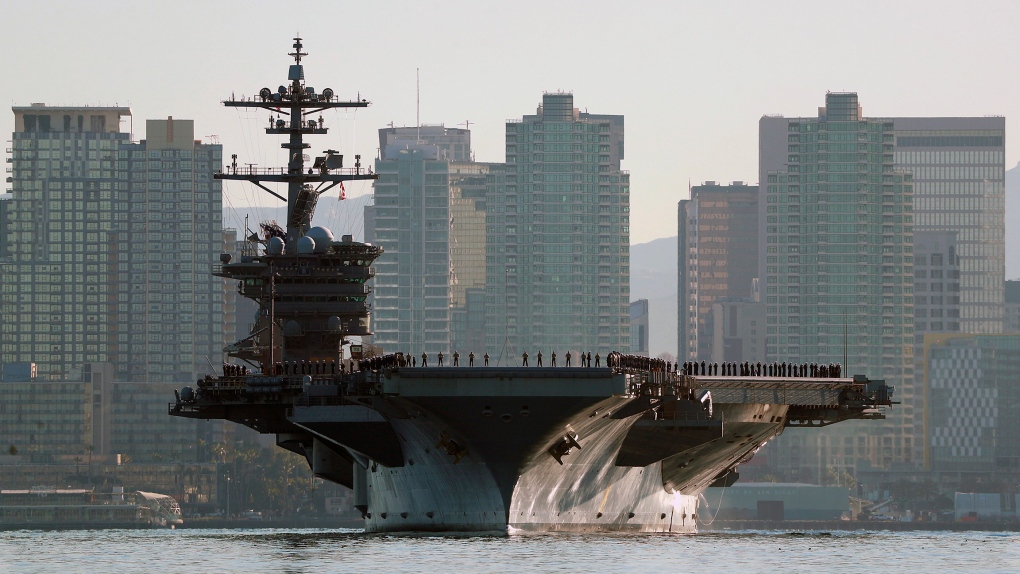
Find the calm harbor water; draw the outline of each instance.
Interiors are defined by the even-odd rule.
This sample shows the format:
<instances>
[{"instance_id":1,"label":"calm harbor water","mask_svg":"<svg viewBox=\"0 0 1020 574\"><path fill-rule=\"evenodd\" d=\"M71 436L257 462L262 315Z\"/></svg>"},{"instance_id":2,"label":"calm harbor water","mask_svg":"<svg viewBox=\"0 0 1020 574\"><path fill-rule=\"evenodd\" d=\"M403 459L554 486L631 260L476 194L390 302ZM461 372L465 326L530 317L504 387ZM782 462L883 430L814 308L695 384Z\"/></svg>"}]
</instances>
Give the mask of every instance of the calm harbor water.
<instances>
[{"instance_id":1,"label":"calm harbor water","mask_svg":"<svg viewBox=\"0 0 1020 574\"><path fill-rule=\"evenodd\" d=\"M724 572L728 574L752 572L917 572L932 568L944 572L1020 572L1020 533L952 532L797 533L781 531L752 531L674 536L650 535L523 535L504 538L395 535L367 535L358 531L253 529L249 530L181 530L36 532L32 531L0 532L0 573L57 572L65 574L81 572L117 573L144 572L202 574L225 573L316 573L349 572L366 573L439 572L443 574L501 572Z\"/></svg>"}]
</instances>

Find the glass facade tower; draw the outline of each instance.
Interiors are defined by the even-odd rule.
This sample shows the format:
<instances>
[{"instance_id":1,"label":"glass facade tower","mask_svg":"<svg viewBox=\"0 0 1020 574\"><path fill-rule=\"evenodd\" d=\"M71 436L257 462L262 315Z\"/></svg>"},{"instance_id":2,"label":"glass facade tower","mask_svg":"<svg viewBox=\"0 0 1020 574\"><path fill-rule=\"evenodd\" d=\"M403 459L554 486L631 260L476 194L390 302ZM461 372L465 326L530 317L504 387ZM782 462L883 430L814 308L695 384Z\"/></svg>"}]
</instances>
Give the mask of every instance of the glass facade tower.
<instances>
[{"instance_id":1,"label":"glass facade tower","mask_svg":"<svg viewBox=\"0 0 1020 574\"><path fill-rule=\"evenodd\" d=\"M914 190L914 226L917 231L954 232L957 236L957 251L960 262L960 331L972 333L999 333L1004 329L1003 292L1005 249L1005 119L1001 117L888 117L893 126L892 150L894 165L912 173ZM787 126L800 118L766 117L760 121L761 145L759 152L760 177L764 178L767 171L782 169L788 155Z\"/></svg>"},{"instance_id":2,"label":"glass facade tower","mask_svg":"<svg viewBox=\"0 0 1020 574\"><path fill-rule=\"evenodd\" d=\"M486 346L490 353L505 353L511 364L518 364L522 353L558 353L628 351L630 334L629 303L630 178L620 167L624 154L624 121L621 115L601 115L579 112L570 93L546 93L536 114L506 122L506 185L492 185L487 200L486 243Z\"/></svg>"},{"instance_id":3,"label":"glass facade tower","mask_svg":"<svg viewBox=\"0 0 1020 574\"><path fill-rule=\"evenodd\" d=\"M914 210L916 231L955 232L960 267L959 288L960 331L968 333L1001 333L1004 329L1005 233L1005 117L977 117L973 118L893 118L896 136L894 158L896 165L910 170L914 177Z\"/></svg>"},{"instance_id":4,"label":"glass facade tower","mask_svg":"<svg viewBox=\"0 0 1020 574\"><path fill-rule=\"evenodd\" d=\"M711 323L707 320L713 303L720 298L752 298L754 281L758 274L757 264L758 242L758 187L735 182L729 185L720 185L715 182L708 182L691 188L690 199L680 201L678 209L678 243L680 257L678 301L678 339L680 360L710 360L711 337L708 333Z\"/></svg>"},{"instance_id":5,"label":"glass facade tower","mask_svg":"<svg viewBox=\"0 0 1020 574\"><path fill-rule=\"evenodd\" d=\"M112 364L116 379L169 382L193 380L222 359L224 282L209 276L213 256L221 251L223 239L220 184L211 178L220 165L221 146L196 143L192 120L149 120L146 141L134 142L119 127L131 115L128 108L32 106L13 108L16 124L12 148L12 198L7 209L6 256L11 263L0 280L3 300L1 362L36 362L40 378L48 380L80 380L84 365L98 363Z\"/></svg>"},{"instance_id":6,"label":"glass facade tower","mask_svg":"<svg viewBox=\"0 0 1020 574\"><path fill-rule=\"evenodd\" d=\"M449 161L437 158L434 147L420 146L416 149L402 149L376 162L376 172L380 175L374 186L374 205L366 208L373 223L371 228L366 227L366 241L384 247L384 254L375 263L377 273L372 298L374 326L373 343L390 352L428 353L449 352L450 342Z\"/></svg>"},{"instance_id":7,"label":"glass facade tower","mask_svg":"<svg viewBox=\"0 0 1020 574\"><path fill-rule=\"evenodd\" d=\"M912 215L915 238L913 299L917 316L914 330L915 350L925 332L999 333L1004 329L1004 145L1005 119L1000 117L904 117L863 120L856 94L830 94L819 118L763 117L760 122L759 171L763 182L770 172L782 172L795 156L802 160L808 152L799 127L811 123L831 125L836 113L841 118L856 109L858 120L883 124L881 147L883 161L891 159L892 179L909 174L912 188ZM903 405L895 415L904 432L903 440L882 437L882 458L913 465L920 464L922 397L919 385L910 380L890 381ZM760 274L765 285L772 285L768 278L782 275L782 263L775 263L777 273L770 273L766 244L759 247ZM827 167L834 163L834 143L831 129L827 129L826 151ZM881 234L885 234L887 214L883 213ZM932 255L943 258L940 265L932 265ZM768 214L760 210L759 217L763 225ZM870 371L864 374L876 378L880 375ZM769 357L783 361L783 354ZM850 372L858 372L852 360ZM829 178L836 174L828 167ZM803 181L804 172L795 175Z\"/></svg>"},{"instance_id":8,"label":"glass facade tower","mask_svg":"<svg viewBox=\"0 0 1020 574\"><path fill-rule=\"evenodd\" d=\"M778 165L762 162L763 199L759 209L763 256L760 260L767 320L766 350L770 360L798 363L845 363L844 372L888 381L907 405L913 399L898 392L913 387L913 186L911 173L896 168L893 151L895 134L892 120L862 117L855 93L828 93L817 118L786 120L783 135L761 129L761 148L777 148L780 136L784 153ZM787 449L785 465L807 472L796 479L820 479L826 468L851 469L864 462L878 468L912 460L912 421L899 416L885 424L879 434L846 449L841 437L855 433L854 425L811 435L810 444ZM781 439L769 453L791 445Z\"/></svg>"},{"instance_id":9,"label":"glass facade tower","mask_svg":"<svg viewBox=\"0 0 1020 574\"><path fill-rule=\"evenodd\" d=\"M413 355L461 352L480 351L481 347L476 337L474 350L466 347L470 340L462 331L468 328L468 291L484 289L485 201L489 164L470 163L470 131L437 126L380 129L381 156L375 163L379 177L374 186L374 205L365 208L366 241L382 246L385 252L374 264L377 271L372 298L374 325L372 342L388 352L408 352ZM484 319L484 312L479 307L471 316Z\"/></svg>"}]
</instances>

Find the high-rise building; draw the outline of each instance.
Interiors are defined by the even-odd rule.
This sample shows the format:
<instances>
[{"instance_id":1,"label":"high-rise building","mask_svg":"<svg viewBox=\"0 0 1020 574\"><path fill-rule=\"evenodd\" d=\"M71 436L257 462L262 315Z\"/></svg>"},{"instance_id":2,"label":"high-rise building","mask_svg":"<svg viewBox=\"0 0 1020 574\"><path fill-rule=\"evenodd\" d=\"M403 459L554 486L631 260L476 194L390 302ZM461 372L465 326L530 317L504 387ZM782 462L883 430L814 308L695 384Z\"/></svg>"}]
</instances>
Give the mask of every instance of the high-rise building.
<instances>
[{"instance_id":1,"label":"high-rise building","mask_svg":"<svg viewBox=\"0 0 1020 574\"><path fill-rule=\"evenodd\" d=\"M222 334L225 342L233 342L250 334L250 329L240 337L235 337L241 323L247 323L250 315L239 320L238 298L253 303L250 299L238 296L238 290L229 282L225 282L225 287L223 291L222 314ZM239 256L237 229L233 228L223 228L222 235L221 253L230 253L233 259Z\"/></svg>"},{"instance_id":2,"label":"high-rise building","mask_svg":"<svg viewBox=\"0 0 1020 574\"><path fill-rule=\"evenodd\" d=\"M10 255L7 246L8 210L11 204L11 194L4 194L0 195L0 264L6 263ZM13 177L8 177L6 182L10 183L13 181Z\"/></svg>"},{"instance_id":3,"label":"high-rise building","mask_svg":"<svg viewBox=\"0 0 1020 574\"><path fill-rule=\"evenodd\" d=\"M630 303L630 349L631 353L643 356L649 356L649 303L648 299L639 299Z\"/></svg>"},{"instance_id":4,"label":"high-rise building","mask_svg":"<svg viewBox=\"0 0 1020 574\"><path fill-rule=\"evenodd\" d=\"M711 341L707 360L714 363L729 362L748 362L752 364L766 362L765 349L765 329L766 323L765 304L750 298L741 299L733 298L720 298L713 301L706 325L706 333Z\"/></svg>"},{"instance_id":5,"label":"high-rise building","mask_svg":"<svg viewBox=\"0 0 1020 574\"><path fill-rule=\"evenodd\" d=\"M997 333L1003 331L1003 315L1005 176L1005 119L1000 117L896 117L883 119L893 127L883 133L882 154L893 153L892 162L897 168L912 172L914 192L913 214L915 231L948 231L957 233L957 250L960 261L960 331L974 333ZM760 177L773 170L782 169L801 142L790 140L789 124L802 122L805 118L764 117L760 123ZM830 151L836 141L828 139Z\"/></svg>"},{"instance_id":6,"label":"high-rise building","mask_svg":"<svg viewBox=\"0 0 1020 574\"><path fill-rule=\"evenodd\" d=\"M902 414L912 420L914 429L913 460L918 461L923 460L924 436L923 421L924 395L920 390L925 366L924 340L929 333L956 333L960 331L960 265L957 250L957 232L947 231L914 231L914 280L914 388L908 389L914 400L901 408Z\"/></svg>"},{"instance_id":7,"label":"high-rise building","mask_svg":"<svg viewBox=\"0 0 1020 574\"><path fill-rule=\"evenodd\" d=\"M723 185L710 181L690 189L690 200L681 200L678 210L678 253L681 260L678 271L678 340L680 360L710 360L712 339L708 334L708 317L714 301L721 298L747 299L751 297L755 279L758 275L757 257L758 249L758 187L739 182Z\"/></svg>"},{"instance_id":8,"label":"high-rise building","mask_svg":"<svg viewBox=\"0 0 1020 574\"><path fill-rule=\"evenodd\" d=\"M960 332L960 287L961 274L957 243L957 232L947 231L915 231L913 244L914 250L913 266L914 270L914 303L915 321L914 328L916 357L923 348L924 335L928 333L951 332Z\"/></svg>"},{"instance_id":9,"label":"high-rise building","mask_svg":"<svg viewBox=\"0 0 1020 574\"><path fill-rule=\"evenodd\" d=\"M487 198L486 299L487 348L490 353L513 354L515 363L522 352L591 352L627 351L630 342L629 303L630 177L620 166L624 155L624 118L620 115L602 115L579 112L570 93L546 93L536 113L506 123L506 183L493 185Z\"/></svg>"},{"instance_id":10,"label":"high-rise building","mask_svg":"<svg viewBox=\"0 0 1020 574\"><path fill-rule=\"evenodd\" d=\"M484 319L484 309L479 301L485 278L485 202L489 164L470 163L470 131L437 126L380 129L380 156L376 162L376 172L380 175L374 186L374 205L365 208L366 241L382 246L385 253L376 262L377 273L372 297L374 328L372 342L389 352L436 353L469 352L467 330L484 331L474 323Z\"/></svg>"},{"instance_id":11,"label":"high-rise building","mask_svg":"<svg viewBox=\"0 0 1020 574\"><path fill-rule=\"evenodd\" d=\"M2 275L2 309L0 359L3 363L36 362L41 378L47 380L80 380L85 364L112 364L116 378L164 382L192 380L222 360L224 283L210 276L213 258L223 244L220 183L211 178L220 165L221 146L196 143L192 120L148 120L146 140L135 142L120 127L132 115L128 107L53 107L35 104L13 108L16 124L12 147L12 197L8 208L6 246L10 264Z\"/></svg>"},{"instance_id":12,"label":"high-rise building","mask_svg":"<svg viewBox=\"0 0 1020 574\"><path fill-rule=\"evenodd\" d=\"M1003 314L1005 267L1005 153L1005 117L901 118L892 118L895 133L894 160L896 166L912 172L914 187L914 231L955 232L959 264L960 331L968 333L1001 333L1004 328Z\"/></svg>"},{"instance_id":13,"label":"high-rise building","mask_svg":"<svg viewBox=\"0 0 1020 574\"><path fill-rule=\"evenodd\" d=\"M1016 333L1020 332L1020 280L1006 280L1005 285L1005 331L1009 333Z\"/></svg>"},{"instance_id":14,"label":"high-rise building","mask_svg":"<svg viewBox=\"0 0 1020 574\"><path fill-rule=\"evenodd\" d=\"M0 482L11 488L29 488L38 484L90 485L109 480L135 490L149 490L170 493L184 504L215 501L216 481L215 444L227 444L230 430L220 421L208 422L167 417L167 396L172 397L178 383L111 382L112 365L86 365L80 380L72 381L37 380L25 369L23 377L8 363L4 369L4 397L0 407L0 436L2 440L3 457L0 463Z\"/></svg>"},{"instance_id":15,"label":"high-rise building","mask_svg":"<svg viewBox=\"0 0 1020 574\"><path fill-rule=\"evenodd\" d=\"M450 234L451 284L451 348L464 354L484 349L485 331L485 258L486 200L490 178L503 169L501 164L466 162L457 162L450 164Z\"/></svg>"},{"instance_id":16,"label":"high-rise building","mask_svg":"<svg viewBox=\"0 0 1020 574\"><path fill-rule=\"evenodd\" d=\"M829 94L817 118L764 117L760 122L760 176L763 182L770 172L787 172L801 192L809 185L826 185L831 193L834 181L844 184L856 176L859 188L879 174L882 187L882 210L855 222L869 233L895 239L898 227L912 226L915 238L898 253L896 244L880 253L882 312L870 314L884 323L865 327L870 330L881 329L881 344L893 352L880 359L886 365L850 362L849 371L889 379L903 405L889 421L900 430L883 435L880 461L920 464L922 398L919 379L893 377L898 325L887 323L885 299L892 294L894 311L898 308L895 277L885 275L891 261L894 275L920 262L925 278L914 279L924 291L912 288L901 296L904 311L909 300L919 308L911 339L931 330L994 333L1003 330L1004 226L1004 119L1000 117L942 118L864 118L856 93ZM765 289L784 289L773 281L791 272L789 263L767 249L783 249L781 233L776 233L777 244L759 247L760 270ZM886 190L907 185L909 177L913 200L900 213L886 209ZM848 206L849 213L829 212L826 218L830 241L850 221L850 214L863 215ZM777 342L784 337L778 332L775 360L786 360L792 335L786 325L787 348ZM829 356L839 356L831 347L840 341L841 326L830 324ZM765 218L770 215L763 205L759 212L763 237L767 233ZM850 262L842 252L830 255L830 264ZM860 169L880 169L881 173L869 173L865 183ZM858 288L872 290L879 286L857 281ZM941 257L943 266L931 266L931 256ZM818 172L806 171L805 163L816 163ZM783 204L777 204L775 217L782 217ZM848 332L853 332L853 317L848 317ZM932 281L930 273L943 274ZM950 247L956 258L950 263ZM803 254L798 265L803 272Z\"/></svg>"},{"instance_id":17,"label":"high-rise building","mask_svg":"<svg viewBox=\"0 0 1020 574\"><path fill-rule=\"evenodd\" d=\"M1020 368L1020 334L983 335L979 334L932 334L925 335L924 348L925 357L924 390L926 397L924 460L926 469L968 475L1005 473L1013 475L1004 483L1013 483L1020 468L1020 388L1016 384L1016 374Z\"/></svg>"},{"instance_id":18,"label":"high-rise building","mask_svg":"<svg viewBox=\"0 0 1020 574\"><path fill-rule=\"evenodd\" d=\"M81 381L49 381L7 372L10 368L5 369L3 414L0 423L4 454L18 454L23 463L48 463L78 456L112 457L125 454L134 462L154 462L161 461L198 462L212 459L211 443L224 440L221 435L226 427L221 422L207 423L190 420L178 420L166 415L167 397L173 397L175 383L122 382L112 381L113 372L109 365L85 365Z\"/></svg>"},{"instance_id":19,"label":"high-rise building","mask_svg":"<svg viewBox=\"0 0 1020 574\"><path fill-rule=\"evenodd\" d=\"M817 117L789 119L766 117L761 120L760 145L762 196L759 206L761 244L759 261L767 319L766 352L770 360L798 363L844 363L847 375L861 374L890 383L906 407L915 407L913 388L913 193L911 173L896 169L893 152L895 134L892 119L862 117L856 93L829 93ZM807 444L795 446L784 437L769 447L772 454L790 457L783 462L817 480L834 464L841 470L867 466L886 468L894 463L913 462L913 418L898 412L879 432L856 443L856 424L809 436Z\"/></svg>"}]
</instances>

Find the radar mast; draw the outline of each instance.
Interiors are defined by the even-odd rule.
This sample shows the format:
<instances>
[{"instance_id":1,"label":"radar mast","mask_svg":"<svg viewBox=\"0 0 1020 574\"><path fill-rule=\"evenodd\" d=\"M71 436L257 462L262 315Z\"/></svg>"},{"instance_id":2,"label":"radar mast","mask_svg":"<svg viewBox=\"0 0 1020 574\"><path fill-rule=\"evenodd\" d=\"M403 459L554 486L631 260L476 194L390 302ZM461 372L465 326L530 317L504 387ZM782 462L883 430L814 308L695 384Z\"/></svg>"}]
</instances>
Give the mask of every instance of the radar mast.
<instances>
[{"instance_id":1,"label":"radar mast","mask_svg":"<svg viewBox=\"0 0 1020 574\"><path fill-rule=\"evenodd\" d=\"M261 235L245 229L245 244L239 261L233 262L230 254L221 255L221 264L213 274L238 281L238 293L257 302L260 310L249 336L225 348L225 353L258 366L263 374L290 374L324 369L327 363L335 370L341 346L352 336L371 335L368 279L375 273L369 264L383 252L380 248L354 241L352 235L343 234L338 242L328 228L310 226L319 196L345 181L378 179L376 174L362 171L360 155L355 155L354 168L344 168L342 154L330 148L312 161L304 153L310 146L304 139L306 135L325 135L328 131L320 113L326 109L368 107L369 101L341 101L330 87L319 91L306 84L302 61L306 55L300 37L294 39L287 83L274 90L262 88L256 97L225 100L226 107L262 109L271 112L266 134L288 136L282 145L289 159L285 167L259 168L252 164L239 165L235 154L225 173L216 174L216 179L247 181L286 203L285 230L274 221L260 222ZM286 183L286 197L275 191L268 184Z\"/></svg>"},{"instance_id":2,"label":"radar mast","mask_svg":"<svg viewBox=\"0 0 1020 574\"><path fill-rule=\"evenodd\" d=\"M289 135L289 140L280 146L288 152L289 161L285 168L257 168L252 164L238 167L236 154L226 173L216 174L216 179L248 181L287 204L286 239L288 243L294 242L309 230L316 203L320 195L345 181L378 179L376 174L362 172L360 156L356 154L354 168L343 168L343 156L335 150L327 149L306 169L307 158L304 151L311 146L303 140L305 135L325 135L328 131L321 116L317 119L309 116L328 109L343 108L365 108L371 104L367 100L353 101L341 101L330 87L319 92L306 84L301 60L307 53L302 51L303 45L300 37L295 37L291 54L294 60L288 71L288 85L280 85L275 92L267 87L262 88L257 97L249 99L232 99L222 102L226 107L263 109L274 113L266 130L266 134ZM267 183L287 183L287 197L282 196L265 185Z\"/></svg>"}]
</instances>

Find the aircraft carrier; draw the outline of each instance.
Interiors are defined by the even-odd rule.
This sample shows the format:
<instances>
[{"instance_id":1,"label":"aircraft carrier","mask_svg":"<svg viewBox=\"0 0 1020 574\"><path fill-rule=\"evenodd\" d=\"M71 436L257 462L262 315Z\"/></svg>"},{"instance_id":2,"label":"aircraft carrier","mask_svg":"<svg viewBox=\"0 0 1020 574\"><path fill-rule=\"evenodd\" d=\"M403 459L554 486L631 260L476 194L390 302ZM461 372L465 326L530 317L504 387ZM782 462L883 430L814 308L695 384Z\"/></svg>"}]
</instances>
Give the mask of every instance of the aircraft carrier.
<instances>
[{"instance_id":1,"label":"aircraft carrier","mask_svg":"<svg viewBox=\"0 0 1020 574\"><path fill-rule=\"evenodd\" d=\"M305 83L301 38L296 38L286 85L261 89L256 97L226 100L225 106L266 110L270 116L266 134L286 136L287 166L279 169L239 167L236 159L216 178L251 182L287 204L286 228L269 221L250 234L237 260L225 253L213 273L236 282L241 294L259 303L260 314L250 336L227 347L228 354L244 362L182 389L169 409L171 416L229 420L275 436L279 446L304 456L316 476L350 487L368 532L429 531L504 533L519 531L621 531L686 533L696 531L699 495L707 486L733 484L736 467L789 426L823 426L851 419L882 418L892 391L881 381L842 377L837 366L667 363L661 360L611 353L603 367L412 366L403 354L342 356L342 349L355 338L370 335L369 282L382 249L310 224L318 196L345 181L377 178L356 161L346 168L340 153L329 149L311 161L303 136L327 133L319 114L326 109L366 107L366 100L340 101L329 88L317 91ZM265 184L287 184L285 197Z\"/></svg>"}]
</instances>

